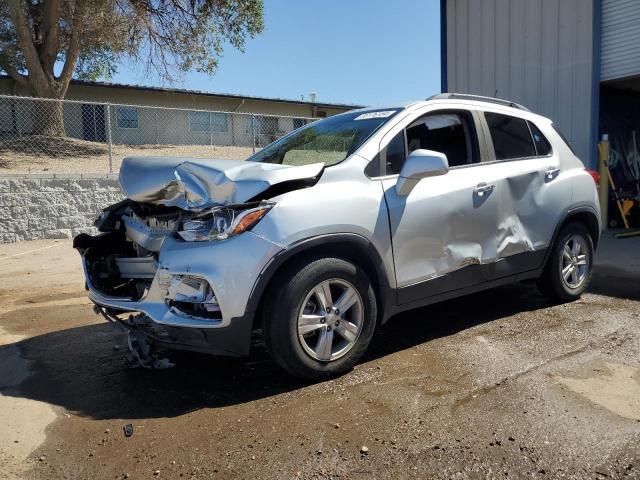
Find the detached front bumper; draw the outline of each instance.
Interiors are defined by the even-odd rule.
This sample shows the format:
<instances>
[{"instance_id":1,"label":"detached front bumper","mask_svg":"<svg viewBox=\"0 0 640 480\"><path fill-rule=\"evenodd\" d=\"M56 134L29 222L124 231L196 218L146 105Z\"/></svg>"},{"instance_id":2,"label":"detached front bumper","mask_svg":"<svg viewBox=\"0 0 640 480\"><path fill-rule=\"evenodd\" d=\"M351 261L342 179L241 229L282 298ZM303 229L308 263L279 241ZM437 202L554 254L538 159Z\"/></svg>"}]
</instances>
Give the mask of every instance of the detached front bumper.
<instances>
[{"instance_id":1,"label":"detached front bumper","mask_svg":"<svg viewBox=\"0 0 640 480\"><path fill-rule=\"evenodd\" d=\"M141 312L151 321L137 323L136 328L143 329L154 341L169 347L192 350L221 355L242 356L248 354L254 311L246 311L251 293L258 278L265 266L282 248L250 232L246 232L227 240L212 242L184 242L165 236L157 258L157 268L150 285L138 299L107 294L92 280L90 260L85 250L78 245L80 241L73 243L81 252L86 284L89 298L98 306L113 314L129 312ZM199 301L197 295L190 298L187 302L176 302L176 291L180 291L181 282L187 285L205 285L213 292L217 313L213 315L199 315L197 311L183 309L181 305L193 305Z\"/></svg>"}]
</instances>

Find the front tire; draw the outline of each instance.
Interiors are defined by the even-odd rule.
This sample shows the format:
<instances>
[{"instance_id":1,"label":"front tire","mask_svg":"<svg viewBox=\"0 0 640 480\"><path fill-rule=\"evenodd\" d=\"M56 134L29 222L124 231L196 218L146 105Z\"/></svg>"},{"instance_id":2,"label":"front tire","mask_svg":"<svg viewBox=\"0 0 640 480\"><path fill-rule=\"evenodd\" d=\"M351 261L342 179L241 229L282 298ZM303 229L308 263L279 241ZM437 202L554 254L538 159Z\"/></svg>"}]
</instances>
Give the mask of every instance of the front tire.
<instances>
[{"instance_id":1,"label":"front tire","mask_svg":"<svg viewBox=\"0 0 640 480\"><path fill-rule=\"evenodd\" d=\"M350 370L366 351L375 330L377 312L375 295L368 276L360 267L346 260L335 258L317 258L308 263L297 263L276 278L271 290L263 327L266 345L273 359L281 368L298 377L315 380L336 376Z\"/></svg>"},{"instance_id":2,"label":"front tire","mask_svg":"<svg viewBox=\"0 0 640 480\"><path fill-rule=\"evenodd\" d=\"M594 250L593 241L586 227L578 223L570 223L562 228L554 245L542 275L538 281L538 286L543 294L556 301L566 302L578 299L587 288L591 278L593 267Z\"/></svg>"}]
</instances>

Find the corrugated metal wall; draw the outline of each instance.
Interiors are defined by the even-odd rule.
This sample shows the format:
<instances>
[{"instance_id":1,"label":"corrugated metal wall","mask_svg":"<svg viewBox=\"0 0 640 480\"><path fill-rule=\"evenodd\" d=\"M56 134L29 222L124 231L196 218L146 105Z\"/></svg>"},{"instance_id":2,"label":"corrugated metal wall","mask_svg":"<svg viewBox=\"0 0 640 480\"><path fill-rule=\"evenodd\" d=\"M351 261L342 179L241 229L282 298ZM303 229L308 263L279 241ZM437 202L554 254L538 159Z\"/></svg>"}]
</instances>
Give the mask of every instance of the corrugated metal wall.
<instances>
[{"instance_id":1,"label":"corrugated metal wall","mask_svg":"<svg viewBox=\"0 0 640 480\"><path fill-rule=\"evenodd\" d=\"M626 78L631 76L640 75L640 0L602 0L602 22L601 81Z\"/></svg>"},{"instance_id":2,"label":"corrugated metal wall","mask_svg":"<svg viewBox=\"0 0 640 480\"><path fill-rule=\"evenodd\" d=\"M553 119L571 141L579 156L586 162L594 162L595 156L591 143L592 114L595 107L593 93L593 21L594 9L592 0L446 0L446 38L448 91L494 96L521 103L535 111Z\"/></svg>"}]
</instances>

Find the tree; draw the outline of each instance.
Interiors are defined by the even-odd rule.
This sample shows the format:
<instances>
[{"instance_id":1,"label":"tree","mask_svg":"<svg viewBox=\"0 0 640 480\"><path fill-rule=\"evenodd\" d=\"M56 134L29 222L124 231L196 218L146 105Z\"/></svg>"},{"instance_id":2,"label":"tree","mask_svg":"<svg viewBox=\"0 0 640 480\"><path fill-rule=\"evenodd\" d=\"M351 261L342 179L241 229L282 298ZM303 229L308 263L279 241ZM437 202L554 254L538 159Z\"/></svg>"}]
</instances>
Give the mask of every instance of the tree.
<instances>
[{"instance_id":1,"label":"tree","mask_svg":"<svg viewBox=\"0 0 640 480\"><path fill-rule=\"evenodd\" d=\"M193 70L213 74L216 70L226 42L242 51L246 36L253 37L263 30L263 11L262 0L1 0L0 5L0 68L33 96L63 100L72 78L95 79L113 74L118 63L126 58L140 62L147 71L153 71L166 81L172 82L182 73ZM48 107L37 115L36 133L61 136L65 134L60 101L47 103Z\"/></svg>"}]
</instances>

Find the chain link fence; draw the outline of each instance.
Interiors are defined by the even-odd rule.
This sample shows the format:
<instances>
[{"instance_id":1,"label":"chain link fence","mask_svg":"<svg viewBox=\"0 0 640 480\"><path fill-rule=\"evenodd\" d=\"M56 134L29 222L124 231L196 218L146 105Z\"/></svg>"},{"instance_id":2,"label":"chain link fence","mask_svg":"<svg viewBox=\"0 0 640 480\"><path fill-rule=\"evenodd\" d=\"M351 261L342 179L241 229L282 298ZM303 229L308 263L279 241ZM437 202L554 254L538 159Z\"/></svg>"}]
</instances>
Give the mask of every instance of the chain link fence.
<instances>
[{"instance_id":1,"label":"chain link fence","mask_svg":"<svg viewBox=\"0 0 640 480\"><path fill-rule=\"evenodd\" d=\"M0 95L0 173L62 172L66 173L101 172L118 172L122 158L133 155L158 156L177 156L206 158L243 159L282 136L315 120L310 118L149 106L105 103L70 100L60 100Z\"/></svg>"}]
</instances>

